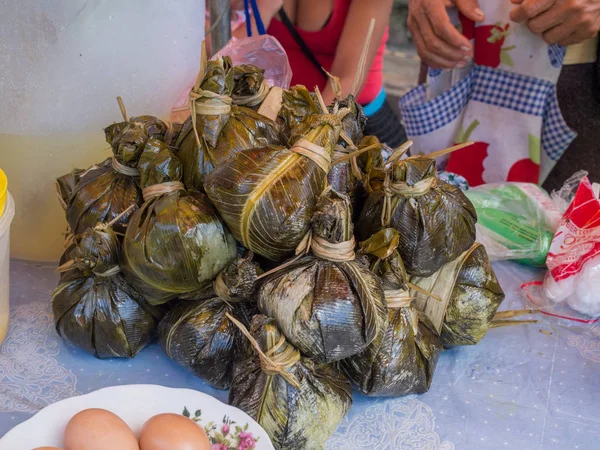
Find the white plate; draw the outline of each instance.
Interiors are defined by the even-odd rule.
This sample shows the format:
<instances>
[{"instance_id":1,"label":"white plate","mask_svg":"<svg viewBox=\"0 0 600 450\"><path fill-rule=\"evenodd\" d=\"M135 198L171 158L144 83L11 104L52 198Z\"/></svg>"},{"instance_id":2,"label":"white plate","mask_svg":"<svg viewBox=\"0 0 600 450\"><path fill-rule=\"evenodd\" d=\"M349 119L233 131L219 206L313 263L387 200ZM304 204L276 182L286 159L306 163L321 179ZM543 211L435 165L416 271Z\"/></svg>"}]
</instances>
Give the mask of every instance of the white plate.
<instances>
[{"instance_id":1,"label":"white plate","mask_svg":"<svg viewBox=\"0 0 600 450\"><path fill-rule=\"evenodd\" d=\"M226 438L229 442L229 447L238 449L239 435L243 431L247 443L251 443L250 439L256 439L256 445L247 449L262 450L274 450L266 432L249 416L240 410L225 404L206 394L190 389L176 389L153 385L140 385L119 386L104 388L85 395L74 397L57 402L43 409L34 416L11 430L0 441L0 450L29 450L41 446L61 446L64 429L71 417L81 410L92 408L101 408L114 412L126 422L137 436L146 420L157 414L168 413L187 414L206 429L210 426L209 434L210 438L219 438L227 430ZM225 422L229 422L229 426L224 428Z\"/></svg>"}]
</instances>

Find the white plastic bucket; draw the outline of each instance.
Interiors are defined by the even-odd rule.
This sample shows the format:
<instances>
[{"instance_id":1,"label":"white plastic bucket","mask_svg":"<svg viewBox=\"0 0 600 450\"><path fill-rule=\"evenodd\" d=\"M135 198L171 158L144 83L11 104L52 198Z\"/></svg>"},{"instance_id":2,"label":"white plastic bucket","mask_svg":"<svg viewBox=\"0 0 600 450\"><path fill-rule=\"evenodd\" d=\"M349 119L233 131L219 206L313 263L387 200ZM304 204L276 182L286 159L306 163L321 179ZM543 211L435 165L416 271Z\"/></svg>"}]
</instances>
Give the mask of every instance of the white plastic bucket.
<instances>
[{"instance_id":1,"label":"white plastic bucket","mask_svg":"<svg viewBox=\"0 0 600 450\"><path fill-rule=\"evenodd\" d=\"M15 214L15 207L13 199L9 191L7 193L5 207L2 215L0 218L0 344L2 343L7 333L9 320L9 278L10 272L9 268L10 258L10 226Z\"/></svg>"}]
</instances>

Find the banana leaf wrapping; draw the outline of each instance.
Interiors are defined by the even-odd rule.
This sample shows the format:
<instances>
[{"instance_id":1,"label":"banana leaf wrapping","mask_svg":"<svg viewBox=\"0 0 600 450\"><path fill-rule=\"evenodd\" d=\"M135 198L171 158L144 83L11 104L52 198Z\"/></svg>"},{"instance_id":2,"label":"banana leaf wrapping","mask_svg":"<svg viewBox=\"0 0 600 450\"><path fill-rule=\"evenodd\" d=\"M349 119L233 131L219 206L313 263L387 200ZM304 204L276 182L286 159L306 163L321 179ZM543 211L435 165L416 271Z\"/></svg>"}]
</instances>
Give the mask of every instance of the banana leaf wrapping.
<instances>
[{"instance_id":1,"label":"banana leaf wrapping","mask_svg":"<svg viewBox=\"0 0 600 450\"><path fill-rule=\"evenodd\" d=\"M245 247L257 254L275 261L280 261L292 254L309 229L311 218L315 209L319 194L323 191L333 151L341 130L341 122L335 115L312 115L294 130L294 146L290 149L279 146L262 147L239 152L208 175L204 185L206 193L237 240Z\"/></svg>"},{"instance_id":2,"label":"banana leaf wrapping","mask_svg":"<svg viewBox=\"0 0 600 450\"><path fill-rule=\"evenodd\" d=\"M411 296L416 297L416 306L430 317L445 348L461 345L475 345L484 337L504 297L504 293L497 279L484 246L476 243L453 262L448 264L430 277L411 277L411 283L440 297L442 301L440 302L411 289Z\"/></svg>"},{"instance_id":3,"label":"banana leaf wrapping","mask_svg":"<svg viewBox=\"0 0 600 450\"><path fill-rule=\"evenodd\" d=\"M272 364L265 363L265 359L257 355L250 346L246 345L245 356L235 363L231 388L229 394L229 403L245 412L258 422L267 433L276 449L284 450L323 449L326 441L333 433L352 405L352 394L350 384L333 365L317 364L309 359L301 356L297 349L285 341L272 319L258 315L253 318L250 332L265 356L270 360Z\"/></svg>"},{"instance_id":4,"label":"banana leaf wrapping","mask_svg":"<svg viewBox=\"0 0 600 450\"><path fill-rule=\"evenodd\" d=\"M141 296L125 279L119 268L119 241L115 233L108 227L99 225L75 237L67 253L69 259L61 266L65 272L58 286L53 292L52 305L57 333L64 339L99 358L124 357L132 358L145 346L155 339L157 326L164 313L162 309L148 305Z\"/></svg>"},{"instance_id":5,"label":"banana leaf wrapping","mask_svg":"<svg viewBox=\"0 0 600 450\"><path fill-rule=\"evenodd\" d=\"M304 85L297 85L282 91L282 104L278 114L277 121L284 136L291 136L293 129L311 115L321 112L314 97Z\"/></svg>"},{"instance_id":6,"label":"banana leaf wrapping","mask_svg":"<svg viewBox=\"0 0 600 450\"><path fill-rule=\"evenodd\" d=\"M162 141L151 139L147 144L139 163L141 184L146 201L132 217L128 226L123 245L124 269L133 284L151 304L160 304L180 296L204 289L237 253L235 241L203 194L193 191L186 191L181 183L182 171L181 163Z\"/></svg>"},{"instance_id":7,"label":"banana leaf wrapping","mask_svg":"<svg viewBox=\"0 0 600 450\"><path fill-rule=\"evenodd\" d=\"M388 170L374 169L378 173L385 173L384 179L378 179L371 174L369 182L371 192L360 215L357 225L357 234L360 240L365 240L385 226L393 227L400 232L399 253L410 275L429 276L470 248L475 240L475 225L477 218L474 207L458 187L451 185L438 179L434 159L423 156L416 156L393 162Z\"/></svg>"},{"instance_id":8,"label":"banana leaf wrapping","mask_svg":"<svg viewBox=\"0 0 600 450\"><path fill-rule=\"evenodd\" d=\"M355 261L350 205L347 197L330 189L321 199L313 219L311 241L312 255L302 257L267 276L259 289L257 296L258 307L262 313L274 318L280 329L287 339L304 354L317 362L329 363L343 359L362 352L387 327L387 309L379 278Z\"/></svg>"},{"instance_id":9,"label":"banana leaf wrapping","mask_svg":"<svg viewBox=\"0 0 600 450\"><path fill-rule=\"evenodd\" d=\"M352 142L357 147L363 137L363 133L367 120L362 107L351 94L348 97L335 103L328 108L333 114L336 109L341 110L345 109L349 112L343 116L342 123L343 129Z\"/></svg>"},{"instance_id":10,"label":"banana leaf wrapping","mask_svg":"<svg viewBox=\"0 0 600 450\"><path fill-rule=\"evenodd\" d=\"M145 126L149 138L156 138L164 142L169 130L169 126L164 122L154 116L148 115L143 115L141 116L133 117L129 119L129 122L140 123Z\"/></svg>"},{"instance_id":11,"label":"banana leaf wrapping","mask_svg":"<svg viewBox=\"0 0 600 450\"><path fill-rule=\"evenodd\" d=\"M380 144L378 139L374 136L365 136L359 141L356 149L350 147L341 143L336 147L333 159L334 163L328 175L328 184L332 186L336 191L347 194L350 198L353 211L353 218L357 220L367 197L367 193L363 185L363 181L373 168L382 166L383 162L380 148L374 148L358 155L356 158L336 164L336 159L347 156L355 151L359 151L368 147Z\"/></svg>"},{"instance_id":12,"label":"banana leaf wrapping","mask_svg":"<svg viewBox=\"0 0 600 450\"><path fill-rule=\"evenodd\" d=\"M159 344L169 357L214 387L220 389L226 389L230 386L233 369L233 363L238 350L236 346L242 337L238 329L225 314L230 314L242 322L245 326L249 326L252 316L258 312L254 303L248 302L253 296L257 277L260 272L259 267L248 259L235 259L219 276L219 281L214 282L214 292L209 298L190 301L180 301L165 317L160 323L158 331Z\"/></svg>"},{"instance_id":13,"label":"banana leaf wrapping","mask_svg":"<svg viewBox=\"0 0 600 450\"><path fill-rule=\"evenodd\" d=\"M56 188L58 197L62 207L66 211L71 200L74 191L82 173L85 171L81 169L75 169L70 172L56 179Z\"/></svg>"},{"instance_id":14,"label":"banana leaf wrapping","mask_svg":"<svg viewBox=\"0 0 600 450\"><path fill-rule=\"evenodd\" d=\"M381 278L388 305L388 327L362 353L340 361L340 367L345 376L365 394L373 396L398 396L424 393L429 389L439 356L443 348L428 319L422 314L418 314L412 305L407 283L408 276L397 250L399 235L395 229L385 228L360 245L362 252L374 255L370 269Z\"/></svg>"},{"instance_id":15,"label":"banana leaf wrapping","mask_svg":"<svg viewBox=\"0 0 600 450\"><path fill-rule=\"evenodd\" d=\"M255 110L262 102L268 93L269 88L264 77L265 70L250 64L243 64L233 67L233 75L234 83L232 93L232 101L234 105L245 106Z\"/></svg>"},{"instance_id":16,"label":"banana leaf wrapping","mask_svg":"<svg viewBox=\"0 0 600 450\"><path fill-rule=\"evenodd\" d=\"M208 61L205 74L199 85L193 88L190 97L192 114L184 123L175 145L178 150L177 155L184 167L184 183L188 189L202 190L203 179L216 167L241 150L280 143L280 134L276 123L252 110L241 106L231 106L234 81L234 71L229 57L219 57L213 61Z\"/></svg>"},{"instance_id":17,"label":"banana leaf wrapping","mask_svg":"<svg viewBox=\"0 0 600 450\"><path fill-rule=\"evenodd\" d=\"M111 146L114 156L82 173L66 175L58 179L59 191L66 194L64 182L66 177L78 176L77 183L68 198L62 197L66 206L66 217L70 228L75 234L79 234L101 222L110 222L131 206L139 207L143 200L136 168L140 156L151 133L155 135L164 134L167 128L163 121L151 116L142 116L125 122L115 123L105 129L106 140ZM133 208L114 225L116 231L123 232L134 210Z\"/></svg>"}]
</instances>

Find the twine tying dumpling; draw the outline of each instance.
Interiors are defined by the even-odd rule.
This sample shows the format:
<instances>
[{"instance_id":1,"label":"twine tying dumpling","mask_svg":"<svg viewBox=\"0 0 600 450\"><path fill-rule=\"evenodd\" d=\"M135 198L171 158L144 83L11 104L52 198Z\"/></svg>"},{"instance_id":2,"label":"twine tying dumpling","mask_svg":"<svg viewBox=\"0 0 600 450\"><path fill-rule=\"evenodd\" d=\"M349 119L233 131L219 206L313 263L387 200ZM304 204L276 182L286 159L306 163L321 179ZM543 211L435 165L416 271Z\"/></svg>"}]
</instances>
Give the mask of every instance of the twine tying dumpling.
<instances>
[{"instance_id":1,"label":"twine tying dumpling","mask_svg":"<svg viewBox=\"0 0 600 450\"><path fill-rule=\"evenodd\" d=\"M384 294L388 308L391 309L408 308L411 317L411 321L413 329L414 334L416 335L418 331L418 314L411 302L416 298L411 296L408 290L384 290Z\"/></svg>"},{"instance_id":2,"label":"twine tying dumpling","mask_svg":"<svg viewBox=\"0 0 600 450\"><path fill-rule=\"evenodd\" d=\"M176 191L185 190L185 187L183 183L179 181L169 181L171 182L166 182L152 185L147 187L142 190L142 194L145 202L153 198Z\"/></svg>"},{"instance_id":3,"label":"twine tying dumpling","mask_svg":"<svg viewBox=\"0 0 600 450\"><path fill-rule=\"evenodd\" d=\"M363 181L364 175L358 166L357 157L362 153L356 146L342 147L339 143L335 149L333 161L332 166L348 160L349 159L352 172L353 176L359 181ZM367 150L371 150L370 148Z\"/></svg>"},{"instance_id":4,"label":"twine tying dumpling","mask_svg":"<svg viewBox=\"0 0 600 450\"><path fill-rule=\"evenodd\" d=\"M355 261L355 246L356 246L354 237L347 241L336 243L332 243L318 236L312 235L312 232L307 245L306 251L311 250L314 255L322 259L335 262Z\"/></svg>"},{"instance_id":5,"label":"twine tying dumpling","mask_svg":"<svg viewBox=\"0 0 600 450\"><path fill-rule=\"evenodd\" d=\"M197 128L196 114L205 115L217 115L228 114L231 110L232 97L231 96L218 94L211 91L206 91L200 88L202 82L206 73L207 65L207 54L205 41L202 41L201 48L200 67L196 82L189 95L189 106L191 114L191 119L196 142L197 146L200 147L201 143Z\"/></svg>"},{"instance_id":6,"label":"twine tying dumpling","mask_svg":"<svg viewBox=\"0 0 600 450\"><path fill-rule=\"evenodd\" d=\"M394 196L400 196L406 198L415 198L424 195L430 191L436 180L434 176L419 181L415 184L411 185L403 181L394 183L391 181L392 177L392 169L388 168L385 177L383 186L384 200L382 208L381 223L385 227L389 226L392 214L392 200Z\"/></svg>"},{"instance_id":7,"label":"twine tying dumpling","mask_svg":"<svg viewBox=\"0 0 600 450\"><path fill-rule=\"evenodd\" d=\"M244 106L253 107L261 104L266 97L269 92L269 87L266 81L263 79L261 84L257 92L251 95L237 95L233 94L231 97L234 104Z\"/></svg>"},{"instance_id":8,"label":"twine tying dumpling","mask_svg":"<svg viewBox=\"0 0 600 450\"><path fill-rule=\"evenodd\" d=\"M121 163L113 156L111 159L112 166L114 170L126 176L135 177L139 176L139 172L137 168L133 168L125 165Z\"/></svg>"},{"instance_id":9,"label":"twine tying dumpling","mask_svg":"<svg viewBox=\"0 0 600 450\"><path fill-rule=\"evenodd\" d=\"M226 315L229 320L237 326L242 333L249 341L259 358L262 371L266 374L271 376L280 375L291 385L297 389L301 388L297 378L292 374L288 372L301 358L299 351L289 344L283 351L277 352L285 343L285 337L282 335L277 343L269 350L265 354L258 343L249 332L244 325L227 312Z\"/></svg>"},{"instance_id":10,"label":"twine tying dumpling","mask_svg":"<svg viewBox=\"0 0 600 450\"><path fill-rule=\"evenodd\" d=\"M310 159L322 169L326 174L329 172L331 165L331 156L325 148L307 140L307 139L302 138L295 142L295 143L290 150L294 152L302 155Z\"/></svg>"}]
</instances>

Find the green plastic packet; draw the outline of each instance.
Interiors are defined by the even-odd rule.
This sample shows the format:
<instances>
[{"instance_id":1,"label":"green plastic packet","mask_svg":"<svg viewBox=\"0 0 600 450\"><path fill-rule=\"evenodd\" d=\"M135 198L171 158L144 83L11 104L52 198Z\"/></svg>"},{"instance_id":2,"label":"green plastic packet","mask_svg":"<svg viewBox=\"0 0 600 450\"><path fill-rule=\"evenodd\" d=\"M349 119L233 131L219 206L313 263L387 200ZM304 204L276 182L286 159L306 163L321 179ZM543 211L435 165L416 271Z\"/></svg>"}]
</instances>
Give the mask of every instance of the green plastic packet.
<instances>
[{"instance_id":1,"label":"green plastic packet","mask_svg":"<svg viewBox=\"0 0 600 450\"><path fill-rule=\"evenodd\" d=\"M545 266L546 257L555 231L562 215L548 194L540 187L534 184L512 182L483 185L469 190L464 193L474 205L478 216L477 233L477 240L485 245L491 260L514 260L527 265L539 267Z\"/></svg>"}]
</instances>

